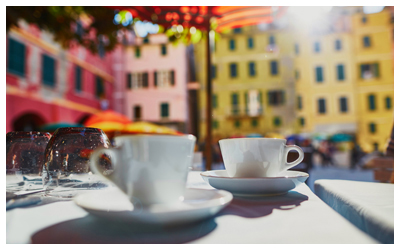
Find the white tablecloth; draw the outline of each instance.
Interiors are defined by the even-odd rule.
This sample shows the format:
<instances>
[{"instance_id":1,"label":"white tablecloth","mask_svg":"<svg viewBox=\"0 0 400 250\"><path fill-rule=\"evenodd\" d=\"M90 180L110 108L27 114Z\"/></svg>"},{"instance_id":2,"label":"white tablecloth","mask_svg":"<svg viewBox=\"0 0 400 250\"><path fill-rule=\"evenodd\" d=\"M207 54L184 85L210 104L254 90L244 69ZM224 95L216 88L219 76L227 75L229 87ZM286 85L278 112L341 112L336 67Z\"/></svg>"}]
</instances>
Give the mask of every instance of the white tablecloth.
<instances>
[{"instance_id":1,"label":"white tablecloth","mask_svg":"<svg viewBox=\"0 0 400 250\"><path fill-rule=\"evenodd\" d=\"M325 202L335 210L359 228L373 237L383 243L394 243L394 185L385 183L376 183L355 181L337 180L317 180L314 185L315 193Z\"/></svg>"},{"instance_id":2,"label":"white tablecloth","mask_svg":"<svg viewBox=\"0 0 400 250\"><path fill-rule=\"evenodd\" d=\"M322 201L304 184L303 184L283 196L256 198L241 198L235 197L231 204L214 217L195 224L172 228L153 228L135 227L135 225L107 222L90 215L71 201L63 202L58 202L30 208L17 208L7 212L6 239L8 243L201 243L323 243L379 243L371 237L357 228ZM213 189L204 182L198 172L189 172L188 187L195 188Z\"/></svg>"}]
</instances>

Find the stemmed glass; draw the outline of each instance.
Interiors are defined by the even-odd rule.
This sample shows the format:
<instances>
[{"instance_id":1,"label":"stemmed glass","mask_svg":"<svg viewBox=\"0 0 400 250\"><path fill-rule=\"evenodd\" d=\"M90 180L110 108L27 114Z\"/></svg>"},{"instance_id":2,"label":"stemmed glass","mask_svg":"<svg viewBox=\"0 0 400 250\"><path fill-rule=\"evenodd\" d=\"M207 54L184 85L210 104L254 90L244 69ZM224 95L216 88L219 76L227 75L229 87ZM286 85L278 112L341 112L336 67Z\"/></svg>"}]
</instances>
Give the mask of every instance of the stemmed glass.
<instances>
[{"instance_id":1,"label":"stemmed glass","mask_svg":"<svg viewBox=\"0 0 400 250\"><path fill-rule=\"evenodd\" d=\"M44 157L45 161L42 175L44 186L46 190L46 195L62 198L72 198L77 194L82 192L104 188L109 185L101 179L98 179L90 170L89 158L91 153L96 149L100 147L109 148L111 144L108 138L102 130L97 128L71 127L57 129L53 135L46 148ZM105 171L111 171L110 157L104 154L99 163Z\"/></svg>"},{"instance_id":2,"label":"stemmed glass","mask_svg":"<svg viewBox=\"0 0 400 250\"><path fill-rule=\"evenodd\" d=\"M34 131L27 132L23 131L14 131L6 134L6 190L10 192L32 189L38 189L42 188L42 184L40 174L43 168L44 160L44 153L51 136L49 133L46 133Z\"/></svg>"}]
</instances>

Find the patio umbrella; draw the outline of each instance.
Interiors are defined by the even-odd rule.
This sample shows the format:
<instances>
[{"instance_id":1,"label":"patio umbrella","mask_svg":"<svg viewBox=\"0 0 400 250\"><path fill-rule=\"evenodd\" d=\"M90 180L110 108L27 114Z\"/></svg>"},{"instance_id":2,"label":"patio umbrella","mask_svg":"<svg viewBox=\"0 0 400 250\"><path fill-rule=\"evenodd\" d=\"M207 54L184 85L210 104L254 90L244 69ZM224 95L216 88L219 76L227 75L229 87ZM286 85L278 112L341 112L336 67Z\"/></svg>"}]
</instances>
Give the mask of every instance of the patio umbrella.
<instances>
[{"instance_id":1,"label":"patio umbrella","mask_svg":"<svg viewBox=\"0 0 400 250\"><path fill-rule=\"evenodd\" d=\"M166 28L179 24L185 27L194 27L201 30L206 30L206 80L206 145L205 149L206 163L206 169L211 171L212 157L212 101L211 72L211 65L210 46L212 41L210 41L211 20L214 19L217 26L216 31L218 32L227 29L238 28L243 26L254 25L261 23L270 23L274 20L282 16L286 11L288 7L254 6L110 6L107 8L112 8L118 10L125 10L130 12L133 18L137 18L155 23Z\"/></svg>"},{"instance_id":2,"label":"patio umbrella","mask_svg":"<svg viewBox=\"0 0 400 250\"><path fill-rule=\"evenodd\" d=\"M140 122L135 122L125 125L121 132L123 134L160 134L177 135L181 135L182 133L167 127L158 125L151 123L142 121Z\"/></svg>"},{"instance_id":3,"label":"patio umbrella","mask_svg":"<svg viewBox=\"0 0 400 250\"><path fill-rule=\"evenodd\" d=\"M286 138L282 135L278 133L275 133L271 132L264 135L266 136L263 137L268 138L275 138L280 139L284 139Z\"/></svg>"},{"instance_id":4,"label":"patio umbrella","mask_svg":"<svg viewBox=\"0 0 400 250\"><path fill-rule=\"evenodd\" d=\"M121 131L124 129L125 125L124 123L111 121L99 121L101 122L94 123L87 126L87 127L98 128L102 130L106 133Z\"/></svg>"},{"instance_id":5,"label":"patio umbrella","mask_svg":"<svg viewBox=\"0 0 400 250\"><path fill-rule=\"evenodd\" d=\"M353 136L348 134L336 134L334 135L329 138L330 141L335 142L346 142L351 141L353 140Z\"/></svg>"},{"instance_id":6,"label":"patio umbrella","mask_svg":"<svg viewBox=\"0 0 400 250\"><path fill-rule=\"evenodd\" d=\"M81 124L69 123L65 122L62 122L58 123L50 123L43 125L38 129L41 131L43 131L52 133L59 128L68 127L83 127L83 125Z\"/></svg>"},{"instance_id":7,"label":"patio umbrella","mask_svg":"<svg viewBox=\"0 0 400 250\"><path fill-rule=\"evenodd\" d=\"M94 124L97 124L101 122L113 122L123 124L127 124L131 122L131 120L127 117L121 114L111 110L107 110L105 111L99 112L89 117L84 123L85 126L89 127L93 127Z\"/></svg>"},{"instance_id":8,"label":"patio umbrella","mask_svg":"<svg viewBox=\"0 0 400 250\"><path fill-rule=\"evenodd\" d=\"M256 133L250 133L252 134L247 134L246 137L249 138L260 138L264 137L260 134Z\"/></svg>"}]
</instances>

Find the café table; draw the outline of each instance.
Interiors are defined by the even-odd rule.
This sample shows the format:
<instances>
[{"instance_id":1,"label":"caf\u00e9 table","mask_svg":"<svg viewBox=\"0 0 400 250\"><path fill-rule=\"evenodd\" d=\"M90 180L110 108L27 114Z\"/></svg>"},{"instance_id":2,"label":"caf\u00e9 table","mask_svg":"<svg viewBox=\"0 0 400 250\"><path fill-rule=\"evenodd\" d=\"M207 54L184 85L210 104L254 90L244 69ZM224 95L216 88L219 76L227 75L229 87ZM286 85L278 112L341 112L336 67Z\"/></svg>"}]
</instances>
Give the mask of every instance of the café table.
<instances>
[{"instance_id":1,"label":"caf\u00e9 table","mask_svg":"<svg viewBox=\"0 0 400 250\"><path fill-rule=\"evenodd\" d=\"M130 223L106 221L91 215L71 201L61 201L24 208L16 208L6 212L6 243L91 243L95 244L108 243L139 243L143 244L168 243L215 244L229 244L244 243L251 244L298 243L343 244L348 243L367 244L379 242L355 226L330 207L314 194L306 184L302 184L290 191L286 195L248 198L234 197L230 204L213 217L199 222L181 226L157 227L136 226ZM214 189L201 179L200 171L190 171L188 177L187 188Z\"/></svg>"},{"instance_id":2,"label":"caf\u00e9 table","mask_svg":"<svg viewBox=\"0 0 400 250\"><path fill-rule=\"evenodd\" d=\"M394 244L394 184L343 180L317 180L314 185L316 195L345 218L351 222L357 227L382 243Z\"/></svg>"}]
</instances>

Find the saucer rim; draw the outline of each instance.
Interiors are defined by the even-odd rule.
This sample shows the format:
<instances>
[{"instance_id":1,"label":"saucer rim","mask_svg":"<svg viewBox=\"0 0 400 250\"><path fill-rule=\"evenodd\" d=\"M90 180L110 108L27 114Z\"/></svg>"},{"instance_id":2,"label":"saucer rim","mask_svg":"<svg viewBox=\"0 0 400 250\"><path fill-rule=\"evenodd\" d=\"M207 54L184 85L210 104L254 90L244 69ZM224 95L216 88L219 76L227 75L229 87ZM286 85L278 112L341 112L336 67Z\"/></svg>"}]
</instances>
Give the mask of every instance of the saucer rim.
<instances>
[{"instance_id":1,"label":"saucer rim","mask_svg":"<svg viewBox=\"0 0 400 250\"><path fill-rule=\"evenodd\" d=\"M223 197L221 197L217 199L219 200L222 198L224 199L224 202L217 205L213 205L209 204L204 206L195 207L191 209L180 209L179 211L181 212L191 210L189 211L205 209L215 207L224 207L228 205L232 201L234 197L232 193L232 192L226 190L216 189L212 189L190 188L186 188L185 190L208 191L218 192L219 193L223 193ZM103 209L95 208L91 208L87 206L83 205L78 202L78 197L81 196L87 195L91 195L94 193L82 193L84 194L79 194L75 197L73 199L74 203L81 208L87 211L89 210L93 211L102 212L106 211ZM106 212L117 213L131 213L134 211L126 210L110 210ZM177 211L166 211L158 213L153 213L148 211L144 209L141 213L158 214L164 214L176 212ZM112 192L120 192L115 189L109 190L111 189L107 190L103 190L99 191ZM213 200L218 200L216 199L208 199L207 202L209 202ZM164 205L168 206L168 204L153 204L156 205ZM183 201L181 201L177 203L183 203Z\"/></svg>"},{"instance_id":2,"label":"saucer rim","mask_svg":"<svg viewBox=\"0 0 400 250\"><path fill-rule=\"evenodd\" d=\"M207 173L214 172L225 172L228 170L211 170L209 171L205 171L200 173L200 174L202 177L211 178L230 179L243 180L249 179L254 180L266 180L285 179L293 179L300 178L309 177L309 173L293 170L285 170L288 172L295 172L303 174L304 175L296 176L286 176L266 177L227 177L223 176L207 175Z\"/></svg>"}]
</instances>

